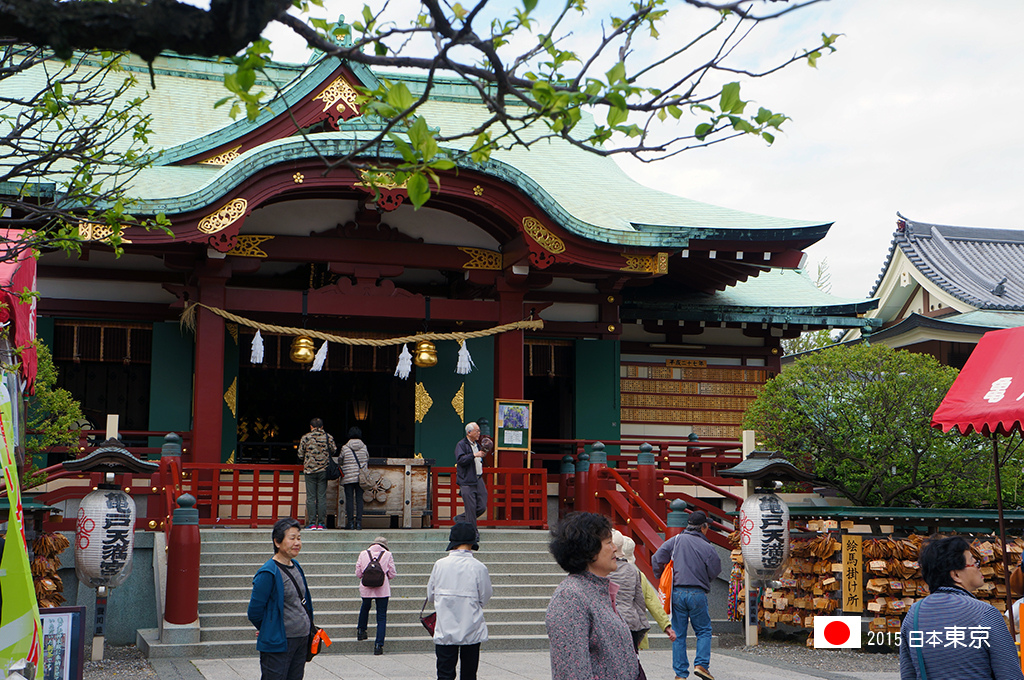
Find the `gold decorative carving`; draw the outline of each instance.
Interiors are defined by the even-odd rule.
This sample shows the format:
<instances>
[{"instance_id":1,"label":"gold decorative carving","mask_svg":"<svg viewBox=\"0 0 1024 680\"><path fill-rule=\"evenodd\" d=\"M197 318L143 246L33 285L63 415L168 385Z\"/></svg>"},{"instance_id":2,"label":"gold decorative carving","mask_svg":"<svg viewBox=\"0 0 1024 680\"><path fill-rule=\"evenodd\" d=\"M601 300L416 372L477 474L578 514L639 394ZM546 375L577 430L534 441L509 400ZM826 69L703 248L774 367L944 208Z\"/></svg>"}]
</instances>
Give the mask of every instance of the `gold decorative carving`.
<instances>
[{"instance_id":1,"label":"gold decorative carving","mask_svg":"<svg viewBox=\"0 0 1024 680\"><path fill-rule=\"evenodd\" d=\"M395 172L364 170L359 172L362 181L354 184L354 186L359 187L382 189L405 189L408 182L397 183L395 179Z\"/></svg>"},{"instance_id":2,"label":"gold decorative carving","mask_svg":"<svg viewBox=\"0 0 1024 680\"><path fill-rule=\"evenodd\" d=\"M89 222L81 222L78 224L79 236L84 241L99 241L108 242L113 233L113 228L108 225ZM127 239L122 238L121 243L132 243L132 241Z\"/></svg>"},{"instance_id":3,"label":"gold decorative carving","mask_svg":"<svg viewBox=\"0 0 1024 680\"><path fill-rule=\"evenodd\" d=\"M668 274L668 252L660 252L655 255L640 255L620 253L626 259L626 263L620 270L625 271L640 272L658 274Z\"/></svg>"},{"instance_id":4,"label":"gold decorative carving","mask_svg":"<svg viewBox=\"0 0 1024 680\"><path fill-rule=\"evenodd\" d=\"M214 234L223 230L244 216L247 206L247 199L237 198L232 200L216 211L201 219L198 225L198 230L203 233L208 234Z\"/></svg>"},{"instance_id":5,"label":"gold decorative carving","mask_svg":"<svg viewBox=\"0 0 1024 680\"><path fill-rule=\"evenodd\" d=\"M523 217L522 223L525 232L539 244L544 249L553 254L561 253L565 251L565 244L560 238L550 232L540 221L533 217Z\"/></svg>"},{"instance_id":6,"label":"gold decorative carving","mask_svg":"<svg viewBox=\"0 0 1024 680\"><path fill-rule=\"evenodd\" d=\"M358 111L358 92L344 78L339 76L323 90L320 93L313 97L313 101L320 100L324 102L323 111L328 111L341 100L348 108Z\"/></svg>"},{"instance_id":7,"label":"gold decorative carving","mask_svg":"<svg viewBox=\"0 0 1024 680\"><path fill-rule=\"evenodd\" d=\"M433 402L422 382L417 382L415 390L415 403L414 407L415 421L422 423Z\"/></svg>"},{"instance_id":8,"label":"gold decorative carving","mask_svg":"<svg viewBox=\"0 0 1024 680\"><path fill-rule=\"evenodd\" d=\"M233 323L226 323L225 327L227 331L234 341L236 345L239 343L239 338L238 325Z\"/></svg>"},{"instance_id":9,"label":"gold decorative carving","mask_svg":"<svg viewBox=\"0 0 1024 680\"><path fill-rule=\"evenodd\" d=\"M458 415L461 422L465 423L464 416L464 397L465 383L463 383L453 398L451 404Z\"/></svg>"},{"instance_id":10,"label":"gold decorative carving","mask_svg":"<svg viewBox=\"0 0 1024 680\"><path fill-rule=\"evenodd\" d=\"M222 153L197 162L199 164L221 166L227 165L240 156L241 145L239 145Z\"/></svg>"},{"instance_id":11,"label":"gold decorative carving","mask_svg":"<svg viewBox=\"0 0 1024 680\"><path fill-rule=\"evenodd\" d=\"M304 179L304 175L300 172L295 172L292 177L295 184L299 184L303 183Z\"/></svg>"},{"instance_id":12,"label":"gold decorative carving","mask_svg":"<svg viewBox=\"0 0 1024 680\"><path fill-rule=\"evenodd\" d=\"M472 257L463 265L463 269L502 270L502 256L499 252L484 249L469 247L459 247L459 249Z\"/></svg>"},{"instance_id":13,"label":"gold decorative carving","mask_svg":"<svg viewBox=\"0 0 1024 680\"><path fill-rule=\"evenodd\" d=\"M236 418L237 396L237 377L235 377L231 385L225 393L223 398L232 414L232 418Z\"/></svg>"},{"instance_id":14,"label":"gold decorative carving","mask_svg":"<svg viewBox=\"0 0 1024 680\"><path fill-rule=\"evenodd\" d=\"M246 257L268 258L268 254L258 246L264 242L274 239L275 237L271 235L239 235L233 248L227 252L227 255Z\"/></svg>"},{"instance_id":15,"label":"gold decorative carving","mask_svg":"<svg viewBox=\"0 0 1024 680\"><path fill-rule=\"evenodd\" d=\"M480 185L476 185L473 189L473 192L475 196L482 196L484 192L484 188Z\"/></svg>"}]
</instances>

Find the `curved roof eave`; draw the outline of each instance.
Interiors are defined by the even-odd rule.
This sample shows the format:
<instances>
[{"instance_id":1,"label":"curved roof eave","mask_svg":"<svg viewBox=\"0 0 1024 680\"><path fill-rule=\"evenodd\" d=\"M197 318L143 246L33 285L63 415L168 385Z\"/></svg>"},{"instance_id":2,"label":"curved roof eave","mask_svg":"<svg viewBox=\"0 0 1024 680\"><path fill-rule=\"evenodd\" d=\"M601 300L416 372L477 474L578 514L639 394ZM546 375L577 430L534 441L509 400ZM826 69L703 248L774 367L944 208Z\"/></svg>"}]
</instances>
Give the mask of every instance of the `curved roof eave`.
<instances>
[{"instance_id":1,"label":"curved roof eave","mask_svg":"<svg viewBox=\"0 0 1024 680\"><path fill-rule=\"evenodd\" d=\"M768 238L804 243L817 241L824 236L831 224L807 222L760 216L701 203L641 186L647 203L654 201L660 203L660 209L681 214L706 212L708 219L683 219L676 225L640 225L627 230L599 225L577 217L532 176L509 163L493 158L483 163L475 163L467 159L459 162L459 169L480 172L518 187L558 224L569 232L589 240L626 246L673 249L687 247L691 239L713 239L762 241ZM357 130L347 129L347 139L338 138L343 133L321 133L302 138L287 138L268 143L246 152L230 164L222 167L163 166L145 170L135 178L136 212L173 214L195 211L216 202L248 178L267 167L293 160L342 156L354 150L359 141L352 134ZM150 187L163 185L170 192L178 192L184 184L187 193L175 195L144 195L148 183ZM401 159L391 143L377 146L378 156ZM596 191L593 200L606 202L608 211L616 211L616 204ZM616 221L633 225L630 215L616 215ZM721 219L722 225L709 224L706 220ZM188 190L189 179L196 189Z\"/></svg>"},{"instance_id":2,"label":"curved roof eave","mask_svg":"<svg viewBox=\"0 0 1024 680\"><path fill-rule=\"evenodd\" d=\"M158 164L162 166L171 165L210 151L224 144L243 137L273 120L304 100L318 88L323 87L325 80L341 66L348 68L367 87L371 89L378 87L378 80L368 67L358 63L346 62L336 59L324 59L307 72L301 73L283 88L281 94L267 104L255 119L242 118L212 133L163 150L159 157Z\"/></svg>"}]
</instances>

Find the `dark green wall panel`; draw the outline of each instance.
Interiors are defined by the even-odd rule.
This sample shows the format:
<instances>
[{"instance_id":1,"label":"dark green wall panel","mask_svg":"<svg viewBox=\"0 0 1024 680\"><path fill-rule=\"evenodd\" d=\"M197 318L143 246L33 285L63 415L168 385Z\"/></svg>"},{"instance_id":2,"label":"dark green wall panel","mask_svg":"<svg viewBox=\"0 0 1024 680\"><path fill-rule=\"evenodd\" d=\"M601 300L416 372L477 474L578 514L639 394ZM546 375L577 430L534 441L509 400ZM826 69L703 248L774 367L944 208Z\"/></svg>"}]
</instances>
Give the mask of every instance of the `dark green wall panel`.
<instances>
[{"instance_id":1,"label":"dark green wall panel","mask_svg":"<svg viewBox=\"0 0 1024 680\"><path fill-rule=\"evenodd\" d=\"M576 398L575 421L576 426L575 439L620 440L620 342L613 340L578 340L575 344L575 390ZM610 446L606 449L609 454L619 454L619 446Z\"/></svg>"},{"instance_id":2,"label":"dark green wall panel","mask_svg":"<svg viewBox=\"0 0 1024 680\"><path fill-rule=\"evenodd\" d=\"M150 391L149 430L188 431L192 428L193 366L194 340L191 334L182 330L178 322L163 322L153 324L152 357ZM162 440L153 439L150 446L162 446Z\"/></svg>"}]
</instances>

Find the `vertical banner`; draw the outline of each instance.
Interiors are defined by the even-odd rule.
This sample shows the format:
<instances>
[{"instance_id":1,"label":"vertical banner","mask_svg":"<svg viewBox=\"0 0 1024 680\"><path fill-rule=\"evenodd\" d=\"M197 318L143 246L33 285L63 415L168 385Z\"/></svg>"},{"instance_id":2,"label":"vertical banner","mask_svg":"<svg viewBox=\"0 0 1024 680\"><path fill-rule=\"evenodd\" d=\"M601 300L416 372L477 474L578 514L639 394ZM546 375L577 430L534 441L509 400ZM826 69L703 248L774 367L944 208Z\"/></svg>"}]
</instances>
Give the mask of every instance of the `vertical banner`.
<instances>
[{"instance_id":1,"label":"vertical banner","mask_svg":"<svg viewBox=\"0 0 1024 680\"><path fill-rule=\"evenodd\" d=\"M0 669L5 673L11 665L23 659L34 665L36 678L42 678L41 649L41 622L30 569L24 526L24 519L16 460L14 455L15 439L10 391L5 381L0 377L0 456L9 505L8 526L2 558L0 558L0 586L3 604L0 614Z\"/></svg>"},{"instance_id":2,"label":"vertical banner","mask_svg":"<svg viewBox=\"0 0 1024 680\"><path fill-rule=\"evenodd\" d=\"M864 608L863 591L862 542L862 536L844 535L842 539L843 594L843 611L862 613Z\"/></svg>"}]
</instances>

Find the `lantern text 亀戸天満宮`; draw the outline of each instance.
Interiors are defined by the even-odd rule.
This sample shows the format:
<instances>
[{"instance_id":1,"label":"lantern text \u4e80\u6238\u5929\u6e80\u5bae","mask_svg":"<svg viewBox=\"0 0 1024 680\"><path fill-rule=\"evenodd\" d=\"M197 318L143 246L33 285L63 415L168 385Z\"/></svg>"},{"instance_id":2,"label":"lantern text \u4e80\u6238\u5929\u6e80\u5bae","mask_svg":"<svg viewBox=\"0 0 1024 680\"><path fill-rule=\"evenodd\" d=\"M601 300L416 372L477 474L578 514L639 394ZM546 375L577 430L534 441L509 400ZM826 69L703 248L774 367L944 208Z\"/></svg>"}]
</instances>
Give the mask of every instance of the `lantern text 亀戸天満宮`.
<instances>
[{"instance_id":1,"label":"lantern text \u4e80\u6238\u5929\u6e80\u5bae","mask_svg":"<svg viewBox=\"0 0 1024 680\"><path fill-rule=\"evenodd\" d=\"M741 550L745 565L749 568L752 577L766 579L776 575L785 567L789 554L789 509L785 502L775 494L767 493L750 495L742 505L740 511L740 538Z\"/></svg>"},{"instance_id":2,"label":"lantern text \u4e80\u6238\u5929\u6e80\u5bae","mask_svg":"<svg viewBox=\"0 0 1024 680\"><path fill-rule=\"evenodd\" d=\"M104 586L111 588L121 585L131 573L136 509L134 500L121 490L101 488L90 493L82 500L78 514L75 536L75 557L76 573L80 581L90 587Z\"/></svg>"}]
</instances>

